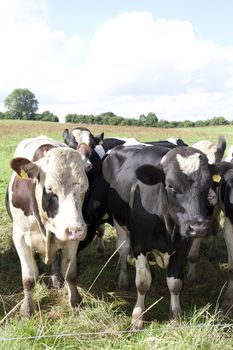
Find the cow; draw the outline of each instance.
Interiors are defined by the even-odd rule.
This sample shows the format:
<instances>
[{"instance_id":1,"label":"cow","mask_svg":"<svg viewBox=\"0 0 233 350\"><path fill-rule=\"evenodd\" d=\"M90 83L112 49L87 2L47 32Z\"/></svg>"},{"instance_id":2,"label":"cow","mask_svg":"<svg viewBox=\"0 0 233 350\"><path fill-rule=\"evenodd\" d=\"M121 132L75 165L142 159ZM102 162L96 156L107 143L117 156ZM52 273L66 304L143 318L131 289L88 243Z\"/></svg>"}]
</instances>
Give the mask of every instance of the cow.
<instances>
[{"instance_id":1,"label":"cow","mask_svg":"<svg viewBox=\"0 0 233 350\"><path fill-rule=\"evenodd\" d=\"M226 291L224 295L222 304L221 308L224 314L225 314L229 317L233 317L233 162L224 162L224 169L221 169L222 175L222 179L220 183L219 194L220 202L220 206L224 213L224 222L223 229L228 255L228 283Z\"/></svg>"},{"instance_id":2,"label":"cow","mask_svg":"<svg viewBox=\"0 0 233 350\"><path fill-rule=\"evenodd\" d=\"M100 214L102 210L106 211L103 198L105 194L105 184L102 177L102 165L103 161L116 146L124 145L124 147L132 146L137 146L141 147L142 145L147 146L155 145L159 147L166 147L169 149L175 148L179 145L187 145L180 139L172 139L142 143L134 138L104 138L101 144L96 146L95 147L90 157L90 161L92 164L92 168L87 173L89 184L89 188L85 198L83 209L83 213L85 221L88 225L88 230L86 239L81 242L78 249L80 251L87 247L92 240L97 236L97 252L99 257L105 257L105 250L103 237L105 230L104 223L108 223L114 226L112 218L109 214L101 216ZM119 284L119 289L128 289L127 285L123 285Z\"/></svg>"},{"instance_id":3,"label":"cow","mask_svg":"<svg viewBox=\"0 0 233 350\"><path fill-rule=\"evenodd\" d=\"M195 148L182 146L171 149L163 147L137 145L128 147L120 146L113 149L103 163L103 173L102 186L105 186L106 194L101 202L106 204L100 209L100 216L104 214L104 208L111 214L119 237L118 244L122 243L119 250L121 258L121 270L119 278L119 284L128 284L124 280L127 276L127 257L130 247L136 262L136 276L137 300L132 315L132 326L136 329L142 328L145 296L150 287L151 277L147 256L151 251L160 267L167 267L167 283L170 294L170 310L173 317L181 315L180 294L182 286L182 273L184 261L191 242L194 238L204 236L208 233L209 223L206 213L209 191L213 184L212 174L217 172L217 166L209 165L206 155Z\"/></svg>"},{"instance_id":4,"label":"cow","mask_svg":"<svg viewBox=\"0 0 233 350\"><path fill-rule=\"evenodd\" d=\"M214 187L211 192L212 194L212 203L207 207L208 215L210 222L210 233L212 240L209 252L209 261L215 261L217 257L217 235L219 231L220 227L220 215L221 211L218 199L218 189L220 177L215 177ZM218 140L218 145L208 140L201 140L191 146L200 150L205 153L208 159L209 164L215 164L221 161L223 157L226 147L226 142L225 138L221 135ZM189 282L194 283L197 281L196 266L199 258L200 246L202 239L198 238L193 241L188 255L187 274L187 278Z\"/></svg>"},{"instance_id":5,"label":"cow","mask_svg":"<svg viewBox=\"0 0 233 350\"><path fill-rule=\"evenodd\" d=\"M25 317L30 317L34 308L32 298L35 285L38 275L38 268L35 258L35 253L39 253L44 263L49 264L55 260L57 251L61 249L61 259L60 270L68 288L69 302L72 307L76 307L80 304L81 298L76 286L76 255L79 242L85 238L87 230L82 213L82 206L88 187L88 181L83 162L79 153L68 147L60 147L59 143L45 136L41 136L36 138L26 139L19 144L10 165L13 171L8 187L6 201L8 211L13 221L13 239L21 264L24 298L21 307L21 314Z\"/></svg>"}]
</instances>

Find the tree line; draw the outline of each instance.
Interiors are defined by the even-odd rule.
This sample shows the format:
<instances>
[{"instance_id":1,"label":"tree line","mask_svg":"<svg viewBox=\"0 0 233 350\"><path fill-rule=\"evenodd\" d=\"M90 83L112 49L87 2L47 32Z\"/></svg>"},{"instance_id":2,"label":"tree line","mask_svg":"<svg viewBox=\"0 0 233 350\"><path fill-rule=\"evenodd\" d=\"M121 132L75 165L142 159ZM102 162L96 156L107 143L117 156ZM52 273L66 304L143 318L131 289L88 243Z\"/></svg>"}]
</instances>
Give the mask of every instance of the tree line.
<instances>
[{"instance_id":1,"label":"tree line","mask_svg":"<svg viewBox=\"0 0 233 350\"><path fill-rule=\"evenodd\" d=\"M168 121L164 119L159 120L155 113L150 112L146 115L142 114L137 118L126 118L118 116L111 112L107 112L97 115L76 114L76 113L66 115L65 120L66 123L86 124L115 125L142 126L162 128L173 128L192 127L224 125L232 125L233 121L229 121L222 116L204 120L199 120L195 122L189 120L179 121ZM4 101L6 112L0 112L0 119L15 119L44 121L59 122L59 118L48 110L41 113L37 113L39 103L34 94L29 89L15 89L8 95Z\"/></svg>"}]
</instances>

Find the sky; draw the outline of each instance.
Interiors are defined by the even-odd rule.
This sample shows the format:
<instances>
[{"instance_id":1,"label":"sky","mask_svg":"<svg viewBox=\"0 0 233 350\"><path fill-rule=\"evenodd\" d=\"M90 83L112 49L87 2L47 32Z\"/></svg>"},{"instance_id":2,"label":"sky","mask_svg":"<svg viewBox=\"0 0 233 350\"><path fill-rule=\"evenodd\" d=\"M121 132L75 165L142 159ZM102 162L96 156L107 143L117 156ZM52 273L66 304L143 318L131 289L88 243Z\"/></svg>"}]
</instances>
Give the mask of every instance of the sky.
<instances>
[{"instance_id":1,"label":"sky","mask_svg":"<svg viewBox=\"0 0 233 350\"><path fill-rule=\"evenodd\" d=\"M229 120L233 120L233 1L228 0L62 0L0 0L0 111L4 111L4 99L16 88L26 88L33 92L39 103L39 113L48 110L57 115L62 122L68 113L97 115L104 112L112 112L119 116L130 118L137 118L142 114L155 113L159 119L183 121L187 119L193 121L222 116Z\"/></svg>"}]
</instances>

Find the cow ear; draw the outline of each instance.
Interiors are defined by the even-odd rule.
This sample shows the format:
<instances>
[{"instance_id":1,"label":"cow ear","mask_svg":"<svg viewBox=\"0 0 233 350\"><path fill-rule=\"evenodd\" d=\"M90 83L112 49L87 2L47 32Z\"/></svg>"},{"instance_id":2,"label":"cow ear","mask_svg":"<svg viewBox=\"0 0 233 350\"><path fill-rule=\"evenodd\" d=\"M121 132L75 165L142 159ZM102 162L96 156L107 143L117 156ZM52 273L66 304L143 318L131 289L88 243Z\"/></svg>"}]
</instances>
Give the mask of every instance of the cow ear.
<instances>
[{"instance_id":1,"label":"cow ear","mask_svg":"<svg viewBox=\"0 0 233 350\"><path fill-rule=\"evenodd\" d=\"M137 168L135 172L138 179L145 184L151 186L161 182L164 182L165 180L165 176L163 170L162 172L162 168L156 167L152 165L148 164L144 165L143 165Z\"/></svg>"},{"instance_id":2,"label":"cow ear","mask_svg":"<svg viewBox=\"0 0 233 350\"><path fill-rule=\"evenodd\" d=\"M38 178L40 170L40 169L36 164L25 158L21 158L19 157L11 160L10 165L13 170L17 173L20 178L25 179L29 179L29 178L33 179Z\"/></svg>"},{"instance_id":3,"label":"cow ear","mask_svg":"<svg viewBox=\"0 0 233 350\"><path fill-rule=\"evenodd\" d=\"M214 165L215 167L218 171L220 175L229 185L233 187L233 163L224 161L220 161L222 162L217 163Z\"/></svg>"},{"instance_id":4,"label":"cow ear","mask_svg":"<svg viewBox=\"0 0 233 350\"><path fill-rule=\"evenodd\" d=\"M63 139L66 144L69 145L69 141L70 137L69 130L66 128L63 132Z\"/></svg>"},{"instance_id":5,"label":"cow ear","mask_svg":"<svg viewBox=\"0 0 233 350\"><path fill-rule=\"evenodd\" d=\"M95 136L94 135L95 144L97 145L102 144L104 137L104 132L103 132L99 134Z\"/></svg>"}]
</instances>

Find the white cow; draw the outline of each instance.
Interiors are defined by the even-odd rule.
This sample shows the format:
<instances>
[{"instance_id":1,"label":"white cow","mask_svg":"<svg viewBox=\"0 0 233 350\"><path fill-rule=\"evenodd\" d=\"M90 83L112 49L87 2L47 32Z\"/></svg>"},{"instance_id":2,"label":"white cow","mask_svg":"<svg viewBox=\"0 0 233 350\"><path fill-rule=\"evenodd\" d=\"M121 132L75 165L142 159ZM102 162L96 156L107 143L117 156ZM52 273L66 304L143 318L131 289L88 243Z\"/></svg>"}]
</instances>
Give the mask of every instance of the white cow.
<instances>
[{"instance_id":1,"label":"white cow","mask_svg":"<svg viewBox=\"0 0 233 350\"><path fill-rule=\"evenodd\" d=\"M13 240L21 262L22 278L24 293L24 299L21 309L22 316L29 317L33 311L33 304L32 299L33 291L38 275L38 269L34 255L37 251L46 264L54 261L57 250L61 250L61 265L60 270L68 288L69 300L72 307L76 307L81 299L76 286L76 254L79 242L85 238L87 229L82 214L82 208L84 197L88 187L88 182L83 162L79 153L67 147L59 147L59 143L44 136L25 140L20 143L16 150L15 156L10 163L13 173L8 187L7 206L13 221Z\"/></svg>"}]
</instances>

